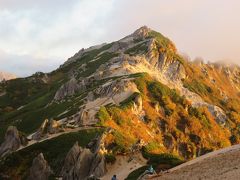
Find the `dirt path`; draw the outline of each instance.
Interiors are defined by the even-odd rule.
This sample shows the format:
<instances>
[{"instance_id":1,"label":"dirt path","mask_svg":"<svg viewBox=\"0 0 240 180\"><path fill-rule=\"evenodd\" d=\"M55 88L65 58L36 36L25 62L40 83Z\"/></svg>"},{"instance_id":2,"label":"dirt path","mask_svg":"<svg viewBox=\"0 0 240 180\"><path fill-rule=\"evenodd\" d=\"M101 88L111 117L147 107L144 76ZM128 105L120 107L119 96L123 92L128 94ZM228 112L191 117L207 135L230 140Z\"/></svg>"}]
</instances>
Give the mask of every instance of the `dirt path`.
<instances>
[{"instance_id":1,"label":"dirt path","mask_svg":"<svg viewBox=\"0 0 240 180\"><path fill-rule=\"evenodd\" d=\"M63 132L58 133L54 134L49 134L48 137L45 138L38 141L34 140L30 140L26 146L22 146L17 150L15 151L18 151L25 148L30 146L36 143L42 142L50 139L55 138L61 135L74 132L79 132L77 131L90 129L101 128L99 127L90 126L86 126L84 127L80 127L72 129L68 129Z\"/></svg>"},{"instance_id":2,"label":"dirt path","mask_svg":"<svg viewBox=\"0 0 240 180\"><path fill-rule=\"evenodd\" d=\"M213 152L200 157L188 162L169 170L168 171L161 174L157 177L150 179L171 180L175 180L182 179L186 180L213 179L224 179L231 180L240 179L240 145L236 145L230 147Z\"/></svg>"},{"instance_id":3,"label":"dirt path","mask_svg":"<svg viewBox=\"0 0 240 180\"><path fill-rule=\"evenodd\" d=\"M123 180L133 171L141 167L146 165L146 160L142 157L141 153L138 153L131 157L134 158L130 161L129 162L129 157L125 156L117 156L116 158L116 162L112 165L107 167L108 171L106 175L102 178L100 179L105 180L111 180L111 179L114 174L117 175L117 179L122 180Z\"/></svg>"}]
</instances>

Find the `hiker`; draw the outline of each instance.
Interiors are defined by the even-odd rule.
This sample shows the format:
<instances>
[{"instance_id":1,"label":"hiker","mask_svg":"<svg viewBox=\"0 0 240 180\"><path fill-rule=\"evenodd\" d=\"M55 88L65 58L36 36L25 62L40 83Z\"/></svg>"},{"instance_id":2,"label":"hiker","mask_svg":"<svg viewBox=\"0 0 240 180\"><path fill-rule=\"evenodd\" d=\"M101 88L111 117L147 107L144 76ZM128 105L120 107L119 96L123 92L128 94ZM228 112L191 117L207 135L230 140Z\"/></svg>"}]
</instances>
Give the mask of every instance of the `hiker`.
<instances>
[{"instance_id":1,"label":"hiker","mask_svg":"<svg viewBox=\"0 0 240 180\"><path fill-rule=\"evenodd\" d=\"M148 169L147 171L146 169L146 174L155 174L156 173L151 164Z\"/></svg>"},{"instance_id":2,"label":"hiker","mask_svg":"<svg viewBox=\"0 0 240 180\"><path fill-rule=\"evenodd\" d=\"M111 180L117 180L116 174L115 176L114 174Z\"/></svg>"}]
</instances>

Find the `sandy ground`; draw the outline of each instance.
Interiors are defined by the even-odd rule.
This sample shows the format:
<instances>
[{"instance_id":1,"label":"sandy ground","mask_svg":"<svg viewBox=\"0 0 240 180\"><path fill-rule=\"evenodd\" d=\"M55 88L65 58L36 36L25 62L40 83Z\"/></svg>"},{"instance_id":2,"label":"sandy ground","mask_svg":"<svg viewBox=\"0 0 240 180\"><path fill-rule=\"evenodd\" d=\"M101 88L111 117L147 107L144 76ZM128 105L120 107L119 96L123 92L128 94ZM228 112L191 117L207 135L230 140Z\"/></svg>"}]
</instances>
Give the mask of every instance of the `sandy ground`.
<instances>
[{"instance_id":1,"label":"sandy ground","mask_svg":"<svg viewBox=\"0 0 240 180\"><path fill-rule=\"evenodd\" d=\"M231 147L216 151L205 155L183 164L163 173L156 177L150 179L169 180L206 180L204 179L211 180L220 180L218 179L235 180L240 179L240 145L236 145Z\"/></svg>"},{"instance_id":2,"label":"sandy ground","mask_svg":"<svg viewBox=\"0 0 240 180\"><path fill-rule=\"evenodd\" d=\"M140 153L137 153L131 157L134 158L130 161L129 162L129 157L125 156L117 156L116 159L117 159L115 164L112 165L107 167L108 171L106 175L102 178L100 179L105 180L111 180L112 176L115 174L117 175L117 179L119 180L123 180L133 171L141 167L146 165L146 161L142 156Z\"/></svg>"}]
</instances>

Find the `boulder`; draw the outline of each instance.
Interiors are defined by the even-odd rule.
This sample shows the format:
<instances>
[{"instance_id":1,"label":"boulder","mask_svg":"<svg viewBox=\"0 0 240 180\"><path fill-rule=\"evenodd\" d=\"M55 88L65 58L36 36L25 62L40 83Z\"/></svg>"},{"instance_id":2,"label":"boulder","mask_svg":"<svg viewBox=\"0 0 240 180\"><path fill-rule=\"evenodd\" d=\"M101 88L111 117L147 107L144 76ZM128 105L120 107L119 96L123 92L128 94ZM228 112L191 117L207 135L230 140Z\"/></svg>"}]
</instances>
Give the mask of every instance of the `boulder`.
<instances>
[{"instance_id":1,"label":"boulder","mask_svg":"<svg viewBox=\"0 0 240 180\"><path fill-rule=\"evenodd\" d=\"M142 98L140 94L137 94L135 98L134 99L134 105L138 113L139 112L140 113L142 111L143 107L143 103Z\"/></svg>"},{"instance_id":2,"label":"boulder","mask_svg":"<svg viewBox=\"0 0 240 180\"><path fill-rule=\"evenodd\" d=\"M223 126L224 126L227 120L227 117L225 113L220 107L212 105L209 105L208 108L209 112L214 116L218 124L222 125Z\"/></svg>"},{"instance_id":3,"label":"boulder","mask_svg":"<svg viewBox=\"0 0 240 180\"><path fill-rule=\"evenodd\" d=\"M59 122L55 120L50 120L48 126L48 133L52 134L57 133L61 130L61 127L59 126L61 126Z\"/></svg>"},{"instance_id":4,"label":"boulder","mask_svg":"<svg viewBox=\"0 0 240 180\"><path fill-rule=\"evenodd\" d=\"M54 120L50 120L50 121L47 119L45 119L38 130L37 131L37 132L32 135L32 139L37 140L39 140L44 137L48 134L54 134L64 130L61 126L61 125L58 121Z\"/></svg>"},{"instance_id":5,"label":"boulder","mask_svg":"<svg viewBox=\"0 0 240 180\"><path fill-rule=\"evenodd\" d=\"M20 148L21 145L27 145L28 141L26 137L21 133L17 130L17 128L13 126L9 126L6 132L4 140L0 147L0 157L2 157L9 153L15 151Z\"/></svg>"},{"instance_id":6,"label":"boulder","mask_svg":"<svg viewBox=\"0 0 240 180\"><path fill-rule=\"evenodd\" d=\"M30 169L28 180L48 180L50 175L54 173L53 172L47 162L44 158L43 154L41 153L35 158L34 159L32 165L32 167Z\"/></svg>"},{"instance_id":7,"label":"boulder","mask_svg":"<svg viewBox=\"0 0 240 180\"><path fill-rule=\"evenodd\" d=\"M72 78L66 83L62 85L56 93L54 99L54 100L59 101L64 99L65 97L74 95L76 93L81 89L82 89L85 87L79 83L78 82L74 77Z\"/></svg>"},{"instance_id":8,"label":"boulder","mask_svg":"<svg viewBox=\"0 0 240 180\"><path fill-rule=\"evenodd\" d=\"M85 148L83 149L79 146L77 142L76 142L67 155L65 159L63 168L61 173L63 180L68 180L72 179L81 180L85 180L91 178L99 178L103 176L106 172L106 167L105 158L103 154L99 152L98 148L91 147L93 148L91 149ZM91 143L91 145L95 144L99 144L99 141L95 141ZM97 150L95 153L90 150Z\"/></svg>"},{"instance_id":9,"label":"boulder","mask_svg":"<svg viewBox=\"0 0 240 180\"><path fill-rule=\"evenodd\" d=\"M90 176L99 177L103 177L101 176L105 175L106 171L106 164L104 155L99 153L96 153L93 159L89 174Z\"/></svg>"}]
</instances>

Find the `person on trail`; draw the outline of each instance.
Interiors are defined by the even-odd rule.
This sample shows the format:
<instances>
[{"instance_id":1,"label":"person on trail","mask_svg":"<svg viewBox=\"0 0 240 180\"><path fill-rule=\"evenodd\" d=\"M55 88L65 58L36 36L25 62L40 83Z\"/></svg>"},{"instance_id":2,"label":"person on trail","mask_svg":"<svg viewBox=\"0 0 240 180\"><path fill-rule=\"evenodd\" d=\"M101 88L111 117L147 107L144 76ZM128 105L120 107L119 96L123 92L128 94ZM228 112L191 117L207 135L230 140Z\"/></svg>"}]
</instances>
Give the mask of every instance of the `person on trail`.
<instances>
[{"instance_id":1,"label":"person on trail","mask_svg":"<svg viewBox=\"0 0 240 180\"><path fill-rule=\"evenodd\" d=\"M155 174L156 173L151 164L146 172L149 174Z\"/></svg>"},{"instance_id":2,"label":"person on trail","mask_svg":"<svg viewBox=\"0 0 240 180\"><path fill-rule=\"evenodd\" d=\"M117 180L116 174L115 176L114 174L111 180Z\"/></svg>"}]
</instances>

